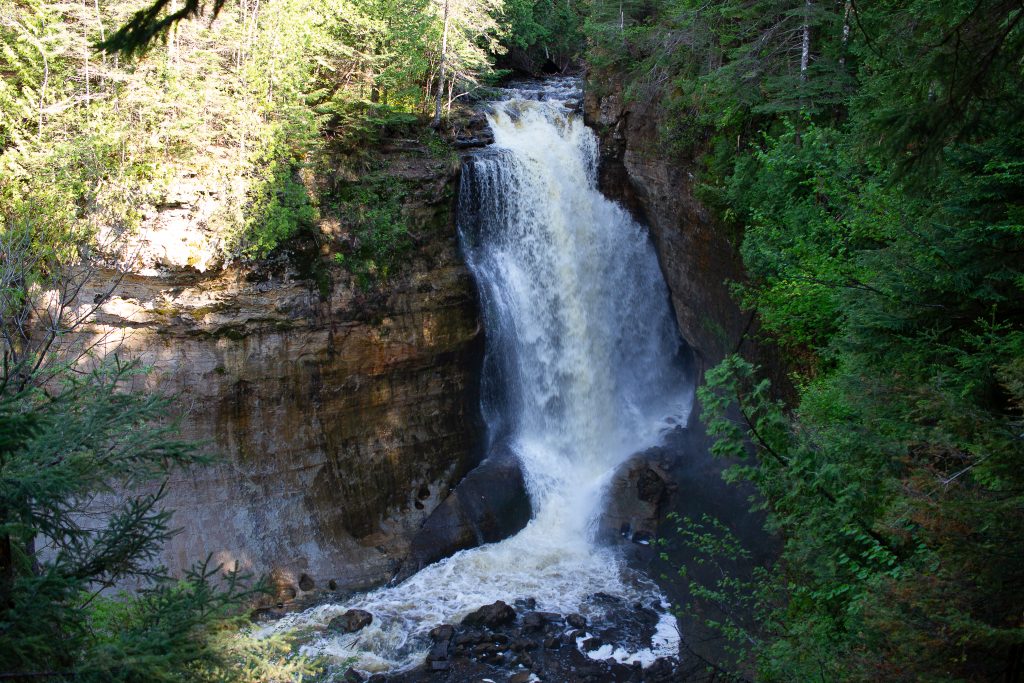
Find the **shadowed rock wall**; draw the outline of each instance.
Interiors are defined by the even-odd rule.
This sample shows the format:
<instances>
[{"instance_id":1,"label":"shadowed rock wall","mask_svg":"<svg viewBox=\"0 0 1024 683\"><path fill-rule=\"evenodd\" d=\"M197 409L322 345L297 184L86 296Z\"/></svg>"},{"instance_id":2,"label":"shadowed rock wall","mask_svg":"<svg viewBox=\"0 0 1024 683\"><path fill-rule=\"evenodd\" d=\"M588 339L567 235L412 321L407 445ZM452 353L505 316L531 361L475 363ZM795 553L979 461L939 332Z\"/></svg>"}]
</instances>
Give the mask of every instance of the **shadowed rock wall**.
<instances>
[{"instance_id":1,"label":"shadowed rock wall","mask_svg":"<svg viewBox=\"0 0 1024 683\"><path fill-rule=\"evenodd\" d=\"M603 74L598 79L602 88L600 96L591 88L587 90L584 101L585 118L601 137L600 179L602 192L626 204L649 227L671 295L681 334L695 352L700 372L708 368L736 349L747 326L748 319L731 298L728 283L742 279L742 263L720 227L695 197L697 164L692 160L665 155L658 129L664 117L655 100L625 101L621 92L621 84L613 77Z\"/></svg>"},{"instance_id":2,"label":"shadowed rock wall","mask_svg":"<svg viewBox=\"0 0 1024 683\"><path fill-rule=\"evenodd\" d=\"M784 366L770 348L754 340L757 322L732 299L729 283L744 279L742 260L723 229L695 197L698 160L666 155L660 130L665 117L656 98L626 101L615 74L591 75L601 90L589 89L584 100L585 116L601 137L601 190L629 207L649 228L670 293L680 332L694 352L696 379L702 384L704 372L731 353L740 352L768 370L777 390L787 391ZM663 446L638 455L616 474L604 523L608 535L617 531L626 540L658 535L668 543L655 552L650 546L630 544L627 555L634 566L644 567L650 576L657 577L673 603L682 609L680 620L684 663L718 662L726 653L721 635L705 626L705 619L722 620L724 616L713 605L693 600L689 581L696 580L711 586L718 578L709 565L700 563L675 530L677 523L665 523L667 513L699 520L706 514L725 524L753 555L731 567L738 577L748 577L755 566L767 564L777 552L776 543L764 530L762 514L750 512L752 486L726 484L720 475L731 463L714 458L697 403L685 428L669 434ZM679 567L687 567L686 575L679 575Z\"/></svg>"}]
</instances>

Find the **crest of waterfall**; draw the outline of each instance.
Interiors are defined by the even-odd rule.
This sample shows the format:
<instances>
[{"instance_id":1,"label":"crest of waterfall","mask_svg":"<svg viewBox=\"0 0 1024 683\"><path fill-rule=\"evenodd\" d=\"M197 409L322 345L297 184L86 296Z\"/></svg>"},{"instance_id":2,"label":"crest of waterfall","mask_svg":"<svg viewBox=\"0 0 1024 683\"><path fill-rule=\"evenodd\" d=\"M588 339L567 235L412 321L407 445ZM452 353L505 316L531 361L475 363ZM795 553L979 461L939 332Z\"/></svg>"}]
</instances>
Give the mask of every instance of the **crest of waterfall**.
<instances>
[{"instance_id":1,"label":"crest of waterfall","mask_svg":"<svg viewBox=\"0 0 1024 683\"><path fill-rule=\"evenodd\" d=\"M617 466L632 454L657 444L671 424L685 423L692 399L692 383L682 363L683 346L670 309L669 295L647 232L622 208L597 190L597 138L566 102L579 97L577 80L562 79L506 90L506 99L491 104L488 117L496 142L464 161L460 192L459 229L465 254L481 293L487 342L482 382L482 408L491 445L506 443L520 459L535 515L519 534L502 542L463 551L426 568L399 585L378 589L339 604L325 605L281 620L273 629L320 624L348 609L361 608L374 614L373 624L357 634L324 636L306 646L311 652L358 660L357 668L372 671L408 667L421 662L428 644L426 633L435 625L459 620L471 610L499 599L535 598L540 609L566 613L599 609L587 600L598 591L648 603L661 597L653 583L625 570L615 550L597 545L593 537L603 493ZM671 627L659 629L658 655L674 655Z\"/></svg>"}]
</instances>

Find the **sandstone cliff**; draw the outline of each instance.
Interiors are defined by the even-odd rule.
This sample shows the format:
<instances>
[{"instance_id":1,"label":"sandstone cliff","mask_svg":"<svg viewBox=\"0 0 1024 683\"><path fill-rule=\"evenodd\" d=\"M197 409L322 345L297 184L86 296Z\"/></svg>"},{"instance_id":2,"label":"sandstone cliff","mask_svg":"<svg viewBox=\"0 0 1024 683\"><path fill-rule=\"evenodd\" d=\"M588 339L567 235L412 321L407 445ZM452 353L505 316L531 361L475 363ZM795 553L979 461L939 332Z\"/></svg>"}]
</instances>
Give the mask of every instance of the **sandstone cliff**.
<instances>
[{"instance_id":1,"label":"sandstone cliff","mask_svg":"<svg viewBox=\"0 0 1024 683\"><path fill-rule=\"evenodd\" d=\"M177 511L172 522L183 530L164 549L162 561L176 572L206 557L259 574L272 573L282 601L311 591L361 589L390 579L407 555L414 531L477 460L477 369L481 339L474 284L459 255L452 213L456 175L451 162L414 144L383 154L383 168L412 188L402 207L416 242L408 264L381 286L365 290L328 258L332 239L343 238L344 225L325 218L318 241L297 244L263 263L213 267L201 257L202 272L187 258L140 263L101 307L87 334L104 345L140 355L154 370L144 381L180 396L183 436L206 442L220 461L169 482L167 506ZM204 196L182 196L173 208L186 236L197 232L189 223L209 212Z\"/></svg>"}]
</instances>

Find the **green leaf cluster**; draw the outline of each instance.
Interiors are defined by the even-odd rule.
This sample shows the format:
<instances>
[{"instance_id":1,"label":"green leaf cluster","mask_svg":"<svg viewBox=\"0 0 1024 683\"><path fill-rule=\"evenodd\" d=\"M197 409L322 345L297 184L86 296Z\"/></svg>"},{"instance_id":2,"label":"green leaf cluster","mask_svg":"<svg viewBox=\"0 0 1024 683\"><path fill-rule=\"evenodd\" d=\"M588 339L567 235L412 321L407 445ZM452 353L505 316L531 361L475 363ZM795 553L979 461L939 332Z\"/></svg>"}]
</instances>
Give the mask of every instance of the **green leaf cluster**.
<instances>
[{"instance_id":1,"label":"green leaf cluster","mask_svg":"<svg viewBox=\"0 0 1024 683\"><path fill-rule=\"evenodd\" d=\"M353 276L358 286L364 290L385 281L399 265L403 256L411 250L413 243L403 205L407 190L401 181L385 172L367 174L356 183L348 183L340 187L334 198L334 209L346 230L343 249L334 255L335 262L345 267Z\"/></svg>"}]
</instances>

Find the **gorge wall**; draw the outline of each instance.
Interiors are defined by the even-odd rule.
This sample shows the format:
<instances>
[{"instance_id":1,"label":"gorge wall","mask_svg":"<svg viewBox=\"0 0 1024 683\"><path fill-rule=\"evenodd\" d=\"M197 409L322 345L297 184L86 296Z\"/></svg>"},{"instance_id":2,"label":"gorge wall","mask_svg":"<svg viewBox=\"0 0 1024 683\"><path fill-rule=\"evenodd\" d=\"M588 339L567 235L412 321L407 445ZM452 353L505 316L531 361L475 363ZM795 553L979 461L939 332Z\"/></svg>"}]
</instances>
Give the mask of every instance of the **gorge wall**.
<instances>
[{"instance_id":1,"label":"gorge wall","mask_svg":"<svg viewBox=\"0 0 1024 683\"><path fill-rule=\"evenodd\" d=\"M698 160L666 154L660 130L666 115L655 99L625 99L621 81L612 73L591 74L584 102L585 117L601 138L601 190L628 206L649 228L670 293L680 333L692 349L700 384L704 373L730 353L739 352L767 369L777 386L785 386L785 371L769 347L756 341L757 322L737 305L730 292L730 283L744 279L742 260L722 227L696 197ZM776 541L766 534L760 513L750 512L753 487L725 484L721 474L731 463L711 456L712 440L706 432L697 403L685 428L670 433L664 446L639 455L617 478L609 516L614 526L640 517L650 532L665 541L661 554L634 545L630 550L633 563L645 567L680 609L679 621L684 657L695 663L721 661L725 654L720 634L706 627L706 621L726 618L706 601L694 601L690 581L711 585L719 578L673 531L678 524L664 522L669 513L699 521L705 514L725 524L752 554L734 568L738 576L749 575L755 566L767 564L777 552Z\"/></svg>"},{"instance_id":2,"label":"gorge wall","mask_svg":"<svg viewBox=\"0 0 1024 683\"><path fill-rule=\"evenodd\" d=\"M406 144L383 155L384 171L415 189L404 198L403 212L416 243L409 263L379 288L362 289L323 253L344 229L328 217L320 227L327 244L312 245L313 253L285 254L255 263L199 271L186 264L207 261L203 256L177 259L183 263L144 257L101 306L88 332L92 340L139 355L154 370L140 382L180 396L182 437L203 441L219 457L216 463L172 478L166 503L182 531L165 548L161 560L176 572L205 557L257 574L271 574L281 601L321 589L345 591L376 585L392 577L406 558L414 531L478 459L477 376L481 339L475 288L459 254L452 216L456 174L452 161ZM197 190L175 202L176 222L197 221L206 196ZM180 235L196 234L195 226L178 226ZM315 278L308 271L311 262L319 270ZM142 255L154 244L142 242Z\"/></svg>"},{"instance_id":3,"label":"gorge wall","mask_svg":"<svg viewBox=\"0 0 1024 683\"><path fill-rule=\"evenodd\" d=\"M592 86L585 91L584 110L586 120L601 137L601 188L606 194L621 201L649 226L671 294L681 334L695 352L700 370L706 369L737 348L747 327L747 318L732 299L727 282L742 279L742 264L735 249L726 238L722 229L695 196L697 163L693 160L665 154L659 129L665 117L656 100L626 100L620 80L611 73L591 75Z\"/></svg>"}]
</instances>

